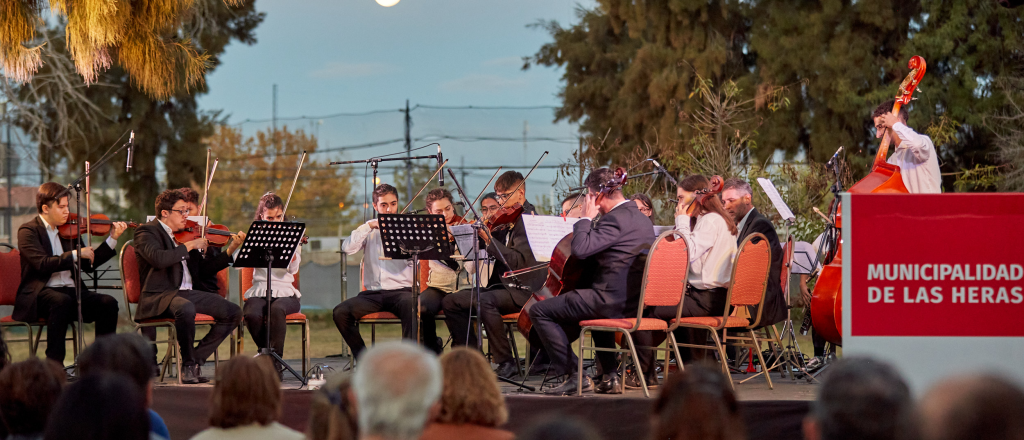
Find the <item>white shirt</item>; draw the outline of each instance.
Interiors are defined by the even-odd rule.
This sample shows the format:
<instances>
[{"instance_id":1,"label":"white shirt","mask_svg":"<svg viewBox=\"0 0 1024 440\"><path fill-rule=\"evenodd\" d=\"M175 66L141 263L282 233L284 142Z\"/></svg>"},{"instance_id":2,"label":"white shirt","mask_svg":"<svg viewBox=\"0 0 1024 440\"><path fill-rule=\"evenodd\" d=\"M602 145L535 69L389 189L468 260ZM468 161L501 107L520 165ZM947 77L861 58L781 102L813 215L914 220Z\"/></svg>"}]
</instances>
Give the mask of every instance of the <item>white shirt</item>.
<instances>
[{"instance_id":1,"label":"white shirt","mask_svg":"<svg viewBox=\"0 0 1024 440\"><path fill-rule=\"evenodd\" d=\"M51 246L52 256L61 256L64 252L62 244L59 234L58 228L51 225L41 216L39 217L46 229ZM74 282L70 269L52 274L45 287L74 287ZM116 240L109 236L105 241L112 250L116 245ZM77 261L77 252L72 251L73 261Z\"/></svg>"},{"instance_id":2,"label":"white shirt","mask_svg":"<svg viewBox=\"0 0 1024 440\"><path fill-rule=\"evenodd\" d=\"M192 290L193 288L192 278L187 263L187 258L181 261L183 270L182 281L179 290ZM175 241L172 229L161 220L158 220L165 231L170 237L173 243L176 243L175 247L182 246Z\"/></svg>"},{"instance_id":3,"label":"white shirt","mask_svg":"<svg viewBox=\"0 0 1024 440\"><path fill-rule=\"evenodd\" d=\"M730 283L733 264L737 249L736 236L731 233L725 220L716 213L708 213L698 217L695 227L691 232L690 217L684 214L675 217L676 230L680 232L686 243L690 260L687 280L694 288L704 290L720 287L728 287Z\"/></svg>"},{"instance_id":4,"label":"white shirt","mask_svg":"<svg viewBox=\"0 0 1024 440\"><path fill-rule=\"evenodd\" d=\"M287 268L272 268L271 271L272 282L271 286L273 298L292 297L301 298L301 293L293 286L294 278L294 274L298 273L301 259L301 246L298 246ZM248 299L253 296L264 298L266 293L266 269L255 268L253 272L252 286L244 293L244 298Z\"/></svg>"},{"instance_id":5,"label":"white shirt","mask_svg":"<svg viewBox=\"0 0 1024 440\"><path fill-rule=\"evenodd\" d=\"M235 427L226 429L217 427L210 427L193 436L191 440L250 440L254 439L269 440L305 440L305 435L277 422L273 422L265 426L262 426L256 423L249 425Z\"/></svg>"},{"instance_id":6,"label":"white shirt","mask_svg":"<svg viewBox=\"0 0 1024 440\"><path fill-rule=\"evenodd\" d=\"M935 147L928 136L917 133L900 121L893 125L893 130L902 141L886 162L900 167L903 181L909 192L913 194L932 193L936 194L941 193L941 174Z\"/></svg>"},{"instance_id":7,"label":"white shirt","mask_svg":"<svg viewBox=\"0 0 1024 440\"><path fill-rule=\"evenodd\" d=\"M391 260L383 259L383 248L379 229L370 228L368 222L355 229L352 233L342 244L342 251L349 255L353 254L362 250L364 253L362 259L362 278L364 290L394 290L411 288L413 280L412 260Z\"/></svg>"},{"instance_id":8,"label":"white shirt","mask_svg":"<svg viewBox=\"0 0 1024 440\"><path fill-rule=\"evenodd\" d=\"M737 224L737 230L738 232L742 232L744 228L746 222L754 209L752 207L744 216L741 221Z\"/></svg>"}]
</instances>

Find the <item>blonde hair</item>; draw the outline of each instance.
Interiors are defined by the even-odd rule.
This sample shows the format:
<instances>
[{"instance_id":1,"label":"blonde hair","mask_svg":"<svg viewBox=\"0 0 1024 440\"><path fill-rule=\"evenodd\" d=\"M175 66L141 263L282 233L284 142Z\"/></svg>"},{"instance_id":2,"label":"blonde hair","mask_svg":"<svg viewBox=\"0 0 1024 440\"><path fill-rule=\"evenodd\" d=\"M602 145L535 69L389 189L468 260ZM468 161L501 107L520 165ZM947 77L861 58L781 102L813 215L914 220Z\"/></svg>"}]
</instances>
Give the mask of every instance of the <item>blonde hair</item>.
<instances>
[{"instance_id":1,"label":"blonde hair","mask_svg":"<svg viewBox=\"0 0 1024 440\"><path fill-rule=\"evenodd\" d=\"M492 427L503 425L508 420L508 412L502 395L489 364L480 352L464 347L458 347L442 355L440 359L444 383L441 399L441 406L436 422L450 424L471 424Z\"/></svg>"}]
</instances>

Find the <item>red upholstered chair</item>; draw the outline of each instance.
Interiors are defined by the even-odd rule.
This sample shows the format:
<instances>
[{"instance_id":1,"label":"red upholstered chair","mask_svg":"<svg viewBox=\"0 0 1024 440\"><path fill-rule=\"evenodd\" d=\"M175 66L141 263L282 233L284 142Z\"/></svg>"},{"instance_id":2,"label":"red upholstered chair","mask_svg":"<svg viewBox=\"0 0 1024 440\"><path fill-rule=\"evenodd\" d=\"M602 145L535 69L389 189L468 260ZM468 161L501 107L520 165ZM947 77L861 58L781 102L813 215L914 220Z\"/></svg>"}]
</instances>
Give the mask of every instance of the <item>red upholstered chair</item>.
<instances>
[{"instance_id":1,"label":"red upholstered chair","mask_svg":"<svg viewBox=\"0 0 1024 440\"><path fill-rule=\"evenodd\" d=\"M744 383L770 371L776 369L784 368L786 358L791 354L784 347L783 337L794 330L790 312L789 295L790 278L794 248L793 238L789 237L788 241L783 245L782 252L783 257L780 281L782 291L787 304L787 316L783 322L783 327L781 333L774 323L767 325L757 322L752 323L746 330L756 329L759 338L759 342L767 344L775 355L773 365L763 367L761 371L739 382ZM753 345L753 340L747 336L734 336L727 333L725 338L727 345L733 341L741 341L735 345L749 346ZM793 360L798 365L800 361ZM786 372L782 371L784 377Z\"/></svg>"},{"instance_id":2,"label":"red upholstered chair","mask_svg":"<svg viewBox=\"0 0 1024 440\"><path fill-rule=\"evenodd\" d=\"M285 317L286 325L297 325L301 328L302 348L302 371L304 375L310 369L310 335L309 322L308 317L304 314L299 312L290 314ZM253 278L254 268L240 268L239 281L240 279L239 298L239 302L244 304L244 293L250 289L253 283ZM246 328L244 324L239 327L239 336L238 340L239 347L238 351L242 352L242 339ZM296 273L294 276L293 286L298 290L300 285L300 273Z\"/></svg>"},{"instance_id":3,"label":"red upholstered chair","mask_svg":"<svg viewBox=\"0 0 1024 440\"><path fill-rule=\"evenodd\" d=\"M729 374L723 342L719 337L718 332L728 329L743 329L749 334L750 346L756 353L761 365L765 365L760 349L759 340L752 328L760 319L760 312L763 308L764 299L771 262L771 250L764 234L754 233L747 236L740 245L733 266L731 281L726 297L726 306L720 316L694 317L681 318L675 321L681 327L709 330L715 345L694 344L678 344L686 347L715 350L719 353L724 374ZM747 306L758 306L758 316L752 318L746 315ZM770 388L772 387L770 376L765 374ZM735 308L736 313L730 314L730 306Z\"/></svg>"},{"instance_id":4,"label":"red upholstered chair","mask_svg":"<svg viewBox=\"0 0 1024 440\"><path fill-rule=\"evenodd\" d=\"M0 247L11 248L10 252L0 253L0 273L6 274L0 280L0 306L11 306L15 305L17 293L21 280L21 274L20 251L9 244L0 243ZM30 351L34 357L37 353L43 329L46 325L46 320L41 318L37 322L29 323L14 320L12 315L0 317L0 331L7 327L25 327L27 334L26 339L12 339L8 337L3 337L7 343L16 342L29 342ZM72 336L65 341L73 341L73 356L77 359L78 348L77 339L77 327L73 321L70 326ZM37 332L34 337L32 327L37 327Z\"/></svg>"},{"instance_id":5,"label":"red upholstered chair","mask_svg":"<svg viewBox=\"0 0 1024 440\"><path fill-rule=\"evenodd\" d=\"M141 282L133 240L129 240L122 248L119 255L119 267L125 301L129 320L133 325L133 331L137 332L145 327L163 328L167 329L168 335L167 339L151 341L154 345L162 343L167 343L167 350L162 363L160 379L162 382L173 361L179 384L181 383L181 369L180 352L173 318L155 318L137 322L133 319L132 306L138 304L141 294ZM217 274L219 294L226 298L228 285L226 268ZM212 316L196 312L195 325L214 325L215 321ZM219 362L219 350L214 350L215 365L215 372ZM234 338L232 333L230 347L232 356L235 351Z\"/></svg>"},{"instance_id":6,"label":"red upholstered chair","mask_svg":"<svg viewBox=\"0 0 1024 440\"><path fill-rule=\"evenodd\" d=\"M635 331L667 331L668 348L648 348L666 352L666 366L670 355L674 351L678 366L682 366L677 344L671 331L677 327L661 319L643 317L644 307L661 306L677 306L676 318L681 314L688 270L688 252L685 244L676 231L666 231L656 239L648 254L642 284L638 309L635 318L585 320L579 323L582 328L579 340L578 390L577 395L582 395L583 354L585 350L630 353L636 366L641 366L631 335ZM595 331L616 332L627 342L629 349L605 348L584 345L586 333ZM649 397L649 392L643 374L639 374L645 397Z\"/></svg>"}]
</instances>

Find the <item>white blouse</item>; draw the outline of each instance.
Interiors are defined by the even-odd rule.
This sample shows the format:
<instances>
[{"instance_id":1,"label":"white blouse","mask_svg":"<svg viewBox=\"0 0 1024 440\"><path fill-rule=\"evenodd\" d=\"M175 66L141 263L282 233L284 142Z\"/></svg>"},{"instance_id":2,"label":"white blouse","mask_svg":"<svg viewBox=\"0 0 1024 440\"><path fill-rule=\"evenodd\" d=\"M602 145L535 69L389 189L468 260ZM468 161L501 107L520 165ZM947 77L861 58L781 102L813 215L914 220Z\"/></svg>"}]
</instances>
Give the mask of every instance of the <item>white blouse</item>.
<instances>
[{"instance_id":1,"label":"white blouse","mask_svg":"<svg viewBox=\"0 0 1024 440\"><path fill-rule=\"evenodd\" d=\"M719 214L711 212L698 217L696 224L692 231L690 227L690 217L684 214L675 217L675 229L680 232L686 243L690 260L687 280L694 288L704 290L720 287L726 287L730 285L733 263L737 249L736 236L731 233L725 220Z\"/></svg>"},{"instance_id":2,"label":"white blouse","mask_svg":"<svg viewBox=\"0 0 1024 440\"><path fill-rule=\"evenodd\" d=\"M293 296L297 298L301 297L300 291L293 286L294 278L294 274L298 273L301 259L301 246L299 246L287 268L281 269L277 268L271 269L272 273L272 297L276 298L289 297ZM261 298L266 296L266 269L255 268L253 272L253 281L252 285L244 294L244 298L247 299L254 297Z\"/></svg>"}]
</instances>

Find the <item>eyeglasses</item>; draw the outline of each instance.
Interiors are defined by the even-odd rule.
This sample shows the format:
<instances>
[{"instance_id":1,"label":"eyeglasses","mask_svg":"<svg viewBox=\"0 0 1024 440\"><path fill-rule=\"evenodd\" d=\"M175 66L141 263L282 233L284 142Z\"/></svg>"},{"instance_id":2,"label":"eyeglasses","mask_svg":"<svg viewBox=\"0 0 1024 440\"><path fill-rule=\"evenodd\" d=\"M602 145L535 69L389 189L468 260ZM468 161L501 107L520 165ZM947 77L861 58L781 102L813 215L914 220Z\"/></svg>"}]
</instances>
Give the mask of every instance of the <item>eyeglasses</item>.
<instances>
[{"instance_id":1,"label":"eyeglasses","mask_svg":"<svg viewBox=\"0 0 1024 440\"><path fill-rule=\"evenodd\" d=\"M649 216L652 211L652 209L650 207L644 206L646 207L639 208L639 210L644 214Z\"/></svg>"},{"instance_id":2,"label":"eyeglasses","mask_svg":"<svg viewBox=\"0 0 1024 440\"><path fill-rule=\"evenodd\" d=\"M499 200L503 200L508 198L515 194L515 191L507 193L497 193L496 195Z\"/></svg>"},{"instance_id":3,"label":"eyeglasses","mask_svg":"<svg viewBox=\"0 0 1024 440\"><path fill-rule=\"evenodd\" d=\"M180 214L184 217L187 217L190 213L190 209L186 208L187 209L177 210L172 209L171 212L176 212Z\"/></svg>"}]
</instances>

